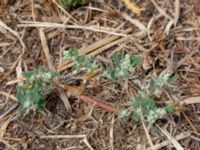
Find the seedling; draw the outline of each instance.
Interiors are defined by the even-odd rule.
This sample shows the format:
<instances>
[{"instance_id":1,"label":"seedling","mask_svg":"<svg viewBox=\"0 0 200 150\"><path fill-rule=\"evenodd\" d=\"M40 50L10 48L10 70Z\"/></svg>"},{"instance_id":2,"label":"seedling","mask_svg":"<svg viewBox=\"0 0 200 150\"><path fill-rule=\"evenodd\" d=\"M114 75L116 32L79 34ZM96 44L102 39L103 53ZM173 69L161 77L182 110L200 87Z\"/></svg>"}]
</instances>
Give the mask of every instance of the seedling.
<instances>
[{"instance_id":1,"label":"seedling","mask_svg":"<svg viewBox=\"0 0 200 150\"><path fill-rule=\"evenodd\" d=\"M147 89L146 91L142 91L133 99L131 107L134 110L133 117L137 122L141 122L143 120L148 123L151 124L156 123L154 122L158 119L164 118L163 117L174 112L175 110L175 105L171 104L163 108L158 108L155 103L154 99L152 97L156 96L157 97L161 95L164 86L171 86L172 81L174 81L175 77L172 77L168 74L167 74L160 76L160 78L159 79L155 81L151 80L148 81ZM122 115L123 115L127 118L128 114L130 117L130 113L126 111L123 111Z\"/></svg>"},{"instance_id":2,"label":"seedling","mask_svg":"<svg viewBox=\"0 0 200 150\"><path fill-rule=\"evenodd\" d=\"M109 67L108 67L103 71L102 76L104 76L114 81L117 79L122 78L126 78L130 77L131 73L130 75L129 69L132 68L137 67L140 63L141 65L142 59L143 58L139 55L135 56L131 56L128 54L127 54L124 56L118 53L117 54L115 53L112 57L113 63L114 61L114 66L113 68Z\"/></svg>"},{"instance_id":3,"label":"seedling","mask_svg":"<svg viewBox=\"0 0 200 150\"><path fill-rule=\"evenodd\" d=\"M78 51L79 50L75 49L72 51L68 50L64 51L63 56L64 54L64 60L69 61L74 61L76 64L74 68L75 73L79 73L83 68L86 68L87 73L90 73L95 70L99 68L99 66L96 62L95 60L88 56L78 56Z\"/></svg>"},{"instance_id":4,"label":"seedling","mask_svg":"<svg viewBox=\"0 0 200 150\"><path fill-rule=\"evenodd\" d=\"M58 75L58 73L56 72L51 71L47 72L44 68L40 67L39 69L25 73L24 76L26 79L24 85L20 86L17 87L17 98L20 104L19 110L21 114L25 114L29 112L32 109L37 109L41 112L44 112L45 104L45 93L49 90L53 88L53 85L52 85L55 79Z\"/></svg>"},{"instance_id":5,"label":"seedling","mask_svg":"<svg viewBox=\"0 0 200 150\"><path fill-rule=\"evenodd\" d=\"M24 76L26 79L24 85L20 86L17 87L17 98L20 104L20 108L19 109L22 114L26 114L27 113L32 109L37 109L41 112L43 113L45 108L45 95L48 91L53 89L59 85L59 87L62 87L73 94L73 92L77 90L80 91L77 93L81 94L81 89L85 89L84 84L82 84L82 86L78 88L71 87L67 85L62 85L56 80L59 75L57 72L51 71L47 71L43 68L41 67L38 69L25 73ZM141 56L136 56L132 57L127 54L125 56L118 54L113 55L114 68L107 68L99 73L99 66L94 59L91 58L87 56L79 56L78 54L78 50L76 49L72 51L64 51L64 59L68 61L74 61L76 64L73 70L77 73L83 70L86 70L86 76L88 79L94 77L92 75L96 76L96 72L98 72L98 75L102 76L107 77L110 79L115 80L122 77L129 77L130 75L129 70L131 67L135 67L139 65L141 61ZM82 98L86 98L83 96L82 94ZM103 104L99 102L99 104L101 104L102 105ZM89 74L89 78L88 77Z\"/></svg>"},{"instance_id":6,"label":"seedling","mask_svg":"<svg viewBox=\"0 0 200 150\"><path fill-rule=\"evenodd\" d=\"M129 69L132 68L136 67L142 62L142 58L140 55L132 56L128 55L130 54L126 54L124 57L122 54L116 53L112 55L112 60L114 64L114 67L107 67L104 69L102 71L100 75L102 77L106 77L114 81L120 78L126 78L130 77L130 74ZM69 61L74 61L76 64L74 68L75 73L76 72L80 72L82 70L80 69L86 68L87 73L90 73L94 71L95 70L99 69L99 66L95 60L87 56L78 56L78 51L79 50L75 49L72 51L68 50L64 51L64 60Z\"/></svg>"},{"instance_id":7,"label":"seedling","mask_svg":"<svg viewBox=\"0 0 200 150\"><path fill-rule=\"evenodd\" d=\"M143 119L146 122L150 123L148 124L152 124L158 119L160 119L169 114L173 113L175 110L175 106L171 104L163 108L158 108L156 105L154 100L148 96L143 93L140 93L139 95L135 97L135 98L132 102L132 107L134 110L134 119L138 122L142 121Z\"/></svg>"}]
</instances>

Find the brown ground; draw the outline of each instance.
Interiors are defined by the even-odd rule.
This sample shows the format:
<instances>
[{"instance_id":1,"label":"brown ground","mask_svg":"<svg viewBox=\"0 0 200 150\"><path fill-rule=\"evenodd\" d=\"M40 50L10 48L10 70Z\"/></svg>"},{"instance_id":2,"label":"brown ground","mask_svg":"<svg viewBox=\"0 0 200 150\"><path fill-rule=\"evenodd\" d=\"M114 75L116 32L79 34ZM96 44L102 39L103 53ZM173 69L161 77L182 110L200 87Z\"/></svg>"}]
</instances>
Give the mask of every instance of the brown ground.
<instances>
[{"instance_id":1,"label":"brown ground","mask_svg":"<svg viewBox=\"0 0 200 150\"><path fill-rule=\"evenodd\" d=\"M153 74L159 75L164 70L173 62L173 70L177 78L174 89L167 89L162 97L162 101L175 101L179 102L186 98L200 95L200 10L200 0L181 0L180 6L175 4L173 0L156 1L161 10L166 12L166 16L160 13L153 3L149 0L133 0L141 8L145 8L141 15L136 15L127 8L122 1L116 1L112 0L108 1L98 0L87 5L75 9L65 10L61 10L53 0L0 0L0 7L0 102L0 149L58 150L63 149L85 149L106 150L132 150L136 149L141 150L146 149L150 147L149 140L146 136L143 126L135 122L132 119L124 121L118 114L110 112L79 100L73 97L69 97L69 101L72 109L68 111L57 93L51 93L47 98L47 114L43 115L37 112L31 112L23 118L20 116L16 107L10 112L9 109L18 104L15 100L16 90L16 84L14 83L7 85L8 82L16 79L20 69L23 71L32 70L40 66L47 66L48 62L45 56L40 33L41 27L33 27L31 22L27 23L25 21L43 22L73 25L72 28L65 29L58 26L54 27L50 24L42 30L45 34L49 50L54 62L54 66L61 69L62 81L78 87L81 75L72 76L69 69L64 65L60 65L60 54L62 50L78 48L84 54L90 50L97 53L96 60L105 65L109 64L110 54L114 51L128 52L132 55L137 54L143 55L144 59L141 68L137 69L135 75L130 80L121 80L114 84L106 79L88 85L85 94L105 101L121 109L129 106L131 100L144 85L146 80ZM175 140L186 150L200 150L200 109L199 104L192 104L185 109L183 113L177 113L156 122L162 129L166 129L173 138L180 134L181 140ZM154 145L159 145L164 141L168 141L167 137L161 131L156 128L157 136L149 132ZM88 136L85 138L66 138L56 139L57 135L81 135L81 133ZM175 6L181 9L177 19L177 26L172 25L169 29L170 20L176 19ZM174 149L172 143L157 149ZM55 135L52 139L42 139L41 135ZM75 25L80 25L82 28L74 29ZM25 45L25 54L22 53L23 49L23 42ZM181 135L185 133L191 135L190 137ZM9 28L19 35L18 38ZM89 55L94 55L94 53L89 52ZM88 31L86 27L92 27ZM99 26L101 31L97 32ZM11 70L13 72L6 76ZM130 28L129 32L124 31ZM20 44L19 36L22 40ZM109 37L114 37L109 41ZM105 43L101 40L106 39ZM124 33L114 35L116 33Z\"/></svg>"}]
</instances>

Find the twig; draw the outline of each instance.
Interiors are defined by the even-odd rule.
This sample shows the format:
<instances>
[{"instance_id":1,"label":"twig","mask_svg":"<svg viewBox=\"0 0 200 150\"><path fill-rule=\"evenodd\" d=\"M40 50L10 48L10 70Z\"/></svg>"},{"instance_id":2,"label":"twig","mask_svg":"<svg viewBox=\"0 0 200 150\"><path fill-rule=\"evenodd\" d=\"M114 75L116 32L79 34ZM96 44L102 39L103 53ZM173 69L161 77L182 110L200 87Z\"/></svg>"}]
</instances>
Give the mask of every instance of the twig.
<instances>
[{"instance_id":1,"label":"twig","mask_svg":"<svg viewBox=\"0 0 200 150\"><path fill-rule=\"evenodd\" d=\"M178 143L176 139L169 134L168 131L163 129L157 125L156 125L160 130L171 142L177 150L184 150L182 146Z\"/></svg>"},{"instance_id":2,"label":"twig","mask_svg":"<svg viewBox=\"0 0 200 150\"><path fill-rule=\"evenodd\" d=\"M83 87L79 88L74 87L64 84L57 83L55 86L56 87L60 87L64 89L70 94L74 96L78 96L79 94L79 98L84 101L90 103L94 104L100 107L113 112L118 112L117 108L116 108L113 106L100 100L91 98L91 97L81 94L82 93L84 89L81 88Z\"/></svg>"},{"instance_id":3,"label":"twig","mask_svg":"<svg viewBox=\"0 0 200 150\"><path fill-rule=\"evenodd\" d=\"M142 123L146 136L151 147L151 150L155 150L154 145L149 133L145 124L142 118Z\"/></svg>"},{"instance_id":4,"label":"twig","mask_svg":"<svg viewBox=\"0 0 200 150\"><path fill-rule=\"evenodd\" d=\"M0 91L0 94L12 99L12 100L17 101L18 101L16 97L14 95L6 93L7 92Z\"/></svg>"},{"instance_id":5,"label":"twig","mask_svg":"<svg viewBox=\"0 0 200 150\"><path fill-rule=\"evenodd\" d=\"M70 15L70 13L67 12L63 7L58 4L56 1L56 0L52 0L52 1L64 14L67 15L70 19L72 19L72 21L74 21L75 23L77 23L77 20L72 15ZM73 23L73 22L72 23Z\"/></svg>"},{"instance_id":6,"label":"twig","mask_svg":"<svg viewBox=\"0 0 200 150\"><path fill-rule=\"evenodd\" d=\"M19 24L18 27L36 27L57 28L75 29L89 30L91 31L105 33L118 36L124 37L128 37L128 35L122 33L118 33L110 30L114 30L114 29L102 27L92 26L87 27L89 26L73 25L68 25L56 23L44 22L37 22L27 21L23 21L22 24Z\"/></svg>"},{"instance_id":7,"label":"twig","mask_svg":"<svg viewBox=\"0 0 200 150\"><path fill-rule=\"evenodd\" d=\"M92 44L87 47L83 47L78 50L79 52L79 56L85 55L87 54L91 56L94 56L99 53L104 51L109 48L115 44L119 43L124 41L126 39L119 39L120 37L118 36L113 36L109 37L106 37ZM69 68L73 66L76 63L72 62L66 62L61 66L59 71L64 71L64 70ZM129 28L127 29L122 33L128 34L126 33L130 33L132 30L132 28ZM118 38L119 40L118 42ZM113 42L114 40L114 44Z\"/></svg>"},{"instance_id":8,"label":"twig","mask_svg":"<svg viewBox=\"0 0 200 150\"><path fill-rule=\"evenodd\" d=\"M55 67L52 60L52 56L50 55L49 50L46 39L43 29L39 29L40 36L43 49L47 62L49 69L54 70L55 72ZM64 91L60 87L57 89L59 93L59 95L65 106L67 110L67 111L71 110L71 107L67 97Z\"/></svg>"},{"instance_id":9,"label":"twig","mask_svg":"<svg viewBox=\"0 0 200 150\"><path fill-rule=\"evenodd\" d=\"M199 104L200 102L200 96L195 96L197 97L190 97L183 100L178 104L182 105L186 105L195 104Z\"/></svg>"},{"instance_id":10,"label":"twig","mask_svg":"<svg viewBox=\"0 0 200 150\"><path fill-rule=\"evenodd\" d=\"M178 22L180 15L180 0L175 0L174 4L175 6L175 13L174 22L174 26L176 26Z\"/></svg>"},{"instance_id":11,"label":"twig","mask_svg":"<svg viewBox=\"0 0 200 150\"><path fill-rule=\"evenodd\" d=\"M122 16L131 23L141 30L141 31L146 33L147 31L147 29L139 20L131 18L128 14L124 13L123 12Z\"/></svg>"},{"instance_id":12,"label":"twig","mask_svg":"<svg viewBox=\"0 0 200 150\"><path fill-rule=\"evenodd\" d=\"M181 112L184 117L189 124L190 126L194 132L198 132L197 128L196 128L192 122L187 116L184 112Z\"/></svg>"},{"instance_id":13,"label":"twig","mask_svg":"<svg viewBox=\"0 0 200 150\"><path fill-rule=\"evenodd\" d=\"M4 139L0 138L0 142L4 144L9 148L14 150L18 150L16 149L12 146L6 141Z\"/></svg>"},{"instance_id":14,"label":"twig","mask_svg":"<svg viewBox=\"0 0 200 150\"><path fill-rule=\"evenodd\" d=\"M159 150L164 147L170 144L170 142L171 141L168 140L164 141L158 144L154 145L155 150ZM188 137L190 137L191 133L187 132L186 133L182 133L174 137L177 141L184 139ZM151 150L151 148L147 148L147 150Z\"/></svg>"},{"instance_id":15,"label":"twig","mask_svg":"<svg viewBox=\"0 0 200 150\"><path fill-rule=\"evenodd\" d=\"M83 139L83 142L87 145L90 150L94 150L90 144L89 143L86 137L86 135Z\"/></svg>"},{"instance_id":16,"label":"twig","mask_svg":"<svg viewBox=\"0 0 200 150\"><path fill-rule=\"evenodd\" d=\"M42 135L38 137L41 139L77 139L84 138L87 136L85 135Z\"/></svg>"},{"instance_id":17,"label":"twig","mask_svg":"<svg viewBox=\"0 0 200 150\"><path fill-rule=\"evenodd\" d=\"M16 103L14 104L7 110L3 112L0 116L0 120L4 118L9 114L15 110L19 105L20 104Z\"/></svg>"},{"instance_id":18,"label":"twig","mask_svg":"<svg viewBox=\"0 0 200 150\"><path fill-rule=\"evenodd\" d=\"M95 104L100 107L113 112L120 112L117 110L118 109L109 104L97 99L94 99L85 95L80 95L80 99L86 102L93 103L91 104Z\"/></svg>"},{"instance_id":19,"label":"twig","mask_svg":"<svg viewBox=\"0 0 200 150\"><path fill-rule=\"evenodd\" d=\"M2 27L10 32L17 37L19 41L22 46L22 51L20 55L19 55L17 59L13 64L11 67L11 69L1 77L0 82L0 83L6 79L14 70L18 63L21 59L23 55L25 52L25 48L26 48L24 43L21 38L17 32L13 30L9 27L1 20L0 21L0 26L2 26Z\"/></svg>"},{"instance_id":20,"label":"twig","mask_svg":"<svg viewBox=\"0 0 200 150\"><path fill-rule=\"evenodd\" d=\"M40 28L39 31L41 41L43 50L47 61L48 67L50 70L55 70L55 68L53 64L52 57L49 52L49 50L46 39L44 32L42 28Z\"/></svg>"},{"instance_id":21,"label":"twig","mask_svg":"<svg viewBox=\"0 0 200 150\"><path fill-rule=\"evenodd\" d=\"M115 120L113 115L111 122L110 135L110 149L113 150L114 150L114 144L113 146L114 140L114 136L113 132L114 128L113 130L114 126L114 122Z\"/></svg>"},{"instance_id":22,"label":"twig","mask_svg":"<svg viewBox=\"0 0 200 150\"><path fill-rule=\"evenodd\" d=\"M164 16L170 20L173 20L163 9L159 7L159 5L154 1L156 0L151 0L151 1L159 12Z\"/></svg>"}]
</instances>

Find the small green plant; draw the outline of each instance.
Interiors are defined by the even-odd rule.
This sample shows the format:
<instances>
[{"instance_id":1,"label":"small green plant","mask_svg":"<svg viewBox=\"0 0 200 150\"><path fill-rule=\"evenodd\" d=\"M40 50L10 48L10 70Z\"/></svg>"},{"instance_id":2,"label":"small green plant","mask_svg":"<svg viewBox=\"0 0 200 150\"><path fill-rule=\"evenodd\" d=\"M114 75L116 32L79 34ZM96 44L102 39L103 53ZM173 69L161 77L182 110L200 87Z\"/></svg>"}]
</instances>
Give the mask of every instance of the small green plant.
<instances>
[{"instance_id":1,"label":"small green plant","mask_svg":"<svg viewBox=\"0 0 200 150\"><path fill-rule=\"evenodd\" d=\"M78 73L82 70L80 69L86 68L87 73L89 73L99 68L99 66L96 62L95 60L88 56L78 56L78 51L79 50L75 49L72 51L68 50L64 51L64 60L69 61L74 61L76 64L74 68L74 70L77 74Z\"/></svg>"},{"instance_id":2,"label":"small green plant","mask_svg":"<svg viewBox=\"0 0 200 150\"><path fill-rule=\"evenodd\" d=\"M158 108L155 103L153 99L148 96L144 95L144 93L142 93L135 97L135 98L132 102L132 106L135 111L134 112L134 119L139 122L142 120L149 123L149 124L153 124L157 119L160 119L169 114L173 113L175 109L175 106L173 105L169 105L163 108Z\"/></svg>"},{"instance_id":3,"label":"small green plant","mask_svg":"<svg viewBox=\"0 0 200 150\"><path fill-rule=\"evenodd\" d=\"M44 112L45 104L45 93L50 89L52 89L53 85L52 85L55 79L59 74L56 72L51 71L47 72L44 68L40 67L39 69L25 73L24 76L26 79L24 85L20 86L17 87L17 98L20 104L19 110L21 114L25 114L29 112L29 110L33 109L37 109L41 112Z\"/></svg>"},{"instance_id":4,"label":"small green plant","mask_svg":"<svg viewBox=\"0 0 200 150\"><path fill-rule=\"evenodd\" d=\"M116 53L118 54L113 54L112 58L114 65L114 67L107 67L101 72L100 76L109 78L110 79L114 81L122 77L126 78L130 77L130 74L129 69L135 67L137 67L140 63L141 65L142 57L139 55L135 56L131 56L128 54L127 53L124 57L122 54ZM95 60L87 56L78 56L78 51L79 50L75 49L72 51L68 50L64 51L64 60L70 61L74 61L76 64L74 68L75 72L80 72L82 68L86 67L87 73L89 73L99 68L99 66Z\"/></svg>"},{"instance_id":5,"label":"small green plant","mask_svg":"<svg viewBox=\"0 0 200 150\"><path fill-rule=\"evenodd\" d=\"M148 81L147 90L145 91L141 91L134 99L131 106L133 109L134 110L133 117L136 121L141 122L142 120L147 123L152 124L158 119L160 119L169 114L173 113L175 110L175 105L171 104L170 104L163 108L158 108L155 103L154 99L152 97L156 96L158 97L162 93L163 87L167 85L170 86L171 86L172 81L174 81L175 77L172 77L168 74L167 74L160 76L160 78L156 81L150 80ZM123 111L122 114L126 119L128 115L129 117L130 115L130 113L126 111Z\"/></svg>"},{"instance_id":6,"label":"small green plant","mask_svg":"<svg viewBox=\"0 0 200 150\"><path fill-rule=\"evenodd\" d=\"M64 7L75 7L79 5L83 5L89 2L89 0L59 0L60 4Z\"/></svg>"},{"instance_id":7,"label":"small green plant","mask_svg":"<svg viewBox=\"0 0 200 150\"><path fill-rule=\"evenodd\" d=\"M151 79L147 81L147 91L148 95L153 95L159 97L161 94L164 86L168 86L171 87L173 82L176 78L175 76L171 77L170 74L164 74L162 75L158 78L156 82Z\"/></svg>"},{"instance_id":8,"label":"small green plant","mask_svg":"<svg viewBox=\"0 0 200 150\"><path fill-rule=\"evenodd\" d=\"M119 78L123 77L127 78L131 76L130 75L129 69L135 67L137 67L140 63L141 65L142 59L143 58L139 55L135 56L131 56L128 54L127 54L123 57L124 56L118 53L114 53L116 54L113 54L112 58L114 65L114 67L113 68L109 67L106 68L102 75L102 76L106 76L108 78L112 80L115 80Z\"/></svg>"}]
</instances>

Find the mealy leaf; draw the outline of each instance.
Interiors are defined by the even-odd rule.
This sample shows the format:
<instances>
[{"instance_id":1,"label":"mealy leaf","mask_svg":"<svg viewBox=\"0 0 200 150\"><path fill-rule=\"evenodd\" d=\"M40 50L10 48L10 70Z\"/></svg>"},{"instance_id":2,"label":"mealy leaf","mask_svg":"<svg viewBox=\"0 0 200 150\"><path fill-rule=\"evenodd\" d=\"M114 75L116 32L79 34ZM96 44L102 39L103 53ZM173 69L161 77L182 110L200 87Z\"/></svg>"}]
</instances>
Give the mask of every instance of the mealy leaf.
<instances>
[{"instance_id":1,"label":"mealy leaf","mask_svg":"<svg viewBox=\"0 0 200 150\"><path fill-rule=\"evenodd\" d=\"M131 57L131 66L134 67L135 67L142 63L142 56L138 55L137 56Z\"/></svg>"},{"instance_id":2,"label":"mealy leaf","mask_svg":"<svg viewBox=\"0 0 200 150\"><path fill-rule=\"evenodd\" d=\"M171 104L169 105L165 108L165 109L168 114L170 114L174 112L175 110L175 105Z\"/></svg>"}]
</instances>

